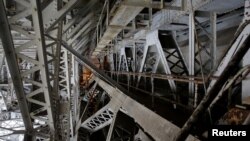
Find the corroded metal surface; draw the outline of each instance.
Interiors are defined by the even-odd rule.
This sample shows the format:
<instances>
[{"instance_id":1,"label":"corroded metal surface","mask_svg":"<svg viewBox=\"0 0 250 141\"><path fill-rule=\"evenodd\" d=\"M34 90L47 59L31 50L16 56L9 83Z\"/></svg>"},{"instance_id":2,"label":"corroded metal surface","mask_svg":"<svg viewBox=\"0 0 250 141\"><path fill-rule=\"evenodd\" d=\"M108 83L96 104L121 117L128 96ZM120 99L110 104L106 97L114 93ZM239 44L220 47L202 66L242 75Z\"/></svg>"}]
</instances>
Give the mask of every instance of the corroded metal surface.
<instances>
[{"instance_id":1,"label":"corroded metal surface","mask_svg":"<svg viewBox=\"0 0 250 141\"><path fill-rule=\"evenodd\" d=\"M243 124L243 123L247 117L250 113L250 110L241 109L239 108L233 108L229 110L219 121L220 124L233 125L239 125Z\"/></svg>"}]
</instances>

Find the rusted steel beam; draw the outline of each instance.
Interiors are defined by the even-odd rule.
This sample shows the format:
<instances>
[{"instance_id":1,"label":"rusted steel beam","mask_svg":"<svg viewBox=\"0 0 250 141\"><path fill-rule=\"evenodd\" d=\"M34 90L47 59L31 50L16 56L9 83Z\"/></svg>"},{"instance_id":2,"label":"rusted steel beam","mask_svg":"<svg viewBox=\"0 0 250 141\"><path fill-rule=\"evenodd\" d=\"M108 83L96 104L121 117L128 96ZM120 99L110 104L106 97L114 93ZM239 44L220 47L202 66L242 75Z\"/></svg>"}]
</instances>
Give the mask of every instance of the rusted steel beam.
<instances>
[{"instance_id":1,"label":"rusted steel beam","mask_svg":"<svg viewBox=\"0 0 250 141\"><path fill-rule=\"evenodd\" d=\"M202 84L204 83L202 79L202 77L192 76L181 76L170 74L172 75L164 74L147 73L131 72L124 72L110 71L106 71L107 73L111 73L121 75L131 75L131 76L135 75L139 75L143 77L147 77L159 79L166 80L170 80L168 79L174 80L180 82L185 82L187 83L192 82L196 84ZM205 80L213 79L217 79L219 77L213 76L209 77L205 77ZM193 80L189 79L192 78Z\"/></svg>"}]
</instances>

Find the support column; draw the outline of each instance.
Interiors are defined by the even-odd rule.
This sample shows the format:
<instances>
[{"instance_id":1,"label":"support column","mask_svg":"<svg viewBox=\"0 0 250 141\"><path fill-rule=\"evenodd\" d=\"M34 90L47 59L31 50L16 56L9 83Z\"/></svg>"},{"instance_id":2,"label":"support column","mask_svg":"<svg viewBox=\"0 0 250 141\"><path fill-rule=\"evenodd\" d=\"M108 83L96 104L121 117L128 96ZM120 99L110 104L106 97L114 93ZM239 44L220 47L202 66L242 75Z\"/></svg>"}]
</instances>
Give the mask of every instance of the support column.
<instances>
[{"instance_id":1,"label":"support column","mask_svg":"<svg viewBox=\"0 0 250 141\"><path fill-rule=\"evenodd\" d=\"M250 103L246 103L246 101L245 101L247 98L250 99L250 93L249 95L250 87L249 89L250 84L250 80L249 79L245 80L243 80L242 83L242 100L244 101L241 101L245 104L250 104ZM246 21L250 20L250 0L246 0L245 3L245 10L244 21ZM248 50L248 51L244 57L242 63L243 67L250 64L250 59L249 61L250 54L250 50ZM247 78L248 78L250 77L250 74L248 74Z\"/></svg>"},{"instance_id":2,"label":"support column","mask_svg":"<svg viewBox=\"0 0 250 141\"><path fill-rule=\"evenodd\" d=\"M194 71L195 71L194 67L195 59L195 30L194 17L194 13L190 13L189 16L189 75L192 76L194 75ZM189 96L190 97L188 98L193 97L194 91L194 84L195 83L191 82L189 84ZM189 98L189 101L189 105L193 105L193 103L190 103L191 102Z\"/></svg>"},{"instance_id":3,"label":"support column","mask_svg":"<svg viewBox=\"0 0 250 141\"><path fill-rule=\"evenodd\" d=\"M154 79L155 78L151 77L151 88L152 100L152 104L151 102L152 106L151 104L153 111L155 107L155 99L154 86Z\"/></svg>"},{"instance_id":4,"label":"support column","mask_svg":"<svg viewBox=\"0 0 250 141\"><path fill-rule=\"evenodd\" d=\"M243 104L247 104L250 105L249 101L248 103L247 100L248 99L250 99L250 92L249 94L250 90L250 86L249 88L250 84L250 80L248 79L244 79L246 80L242 80L242 102ZM249 60L250 56L250 50L249 50L246 55L245 55L243 59L242 64L243 67L249 65L250 63L250 58ZM246 78L250 78L250 74L248 74Z\"/></svg>"},{"instance_id":5,"label":"support column","mask_svg":"<svg viewBox=\"0 0 250 141\"><path fill-rule=\"evenodd\" d=\"M77 140L78 136L78 131L76 123L80 122L81 118L80 120L80 101L79 97L80 93L79 83L79 63L76 61L74 56L72 56L72 73L72 78L74 78L72 83L73 85L72 89L72 93L71 104L72 102L71 109L71 115L72 119L71 123L71 127L73 127L73 131L71 131L72 137L73 135L73 140Z\"/></svg>"},{"instance_id":6,"label":"support column","mask_svg":"<svg viewBox=\"0 0 250 141\"><path fill-rule=\"evenodd\" d=\"M0 59L0 74L2 71L3 67L5 58L5 54L3 53L2 52Z\"/></svg>"},{"instance_id":7,"label":"support column","mask_svg":"<svg viewBox=\"0 0 250 141\"><path fill-rule=\"evenodd\" d=\"M13 41L9 25L8 20L6 14L5 7L3 1L4 0L0 0L0 36L5 54L6 54L6 58L10 72L11 77L15 88L16 94L18 101L20 109L22 115L25 128L28 132L31 131L33 131L33 127L30 116L27 102L22 83L23 83L22 80L19 69L17 59L15 53Z\"/></svg>"},{"instance_id":8,"label":"support column","mask_svg":"<svg viewBox=\"0 0 250 141\"><path fill-rule=\"evenodd\" d=\"M41 11L42 11L40 3L40 1L36 0L33 1L30 1L31 5L32 15L33 24L35 33L35 44L37 47L37 51L39 63L42 86L41 89L43 90L43 94L45 101L45 103L43 103L39 101L34 103L40 105L37 103L42 103L41 105L46 109L47 113L48 122L47 122L50 128L50 131L52 135L55 130L54 124L55 125L53 117L54 117L54 114L52 108L51 90L50 88L48 72L48 68L47 63L48 65L46 54L47 54L46 50L45 41L43 24L43 20ZM29 102L35 101L32 96L34 95L32 93L28 94L30 95L29 98L27 98ZM40 117L35 117L35 115L33 112L33 117L38 118Z\"/></svg>"},{"instance_id":9,"label":"support column","mask_svg":"<svg viewBox=\"0 0 250 141\"><path fill-rule=\"evenodd\" d=\"M217 45L217 30L216 26L217 18L217 14L215 12L211 12L210 14L210 18L211 32L212 41L210 47L211 63L211 70L212 70L216 69L217 63L217 57L216 53Z\"/></svg>"},{"instance_id":10,"label":"support column","mask_svg":"<svg viewBox=\"0 0 250 141\"><path fill-rule=\"evenodd\" d=\"M113 134L115 124L118 111L116 111L113 117L112 122L109 128L108 134L106 140L107 141L111 141L112 137L112 132ZM118 108L118 110L119 110L119 109Z\"/></svg>"},{"instance_id":11,"label":"support column","mask_svg":"<svg viewBox=\"0 0 250 141\"><path fill-rule=\"evenodd\" d=\"M133 80L132 85L135 86L136 78L136 76L134 75L137 69L136 64L136 45L134 40L133 45L133 58L132 62L133 64L132 63L133 69Z\"/></svg>"}]
</instances>

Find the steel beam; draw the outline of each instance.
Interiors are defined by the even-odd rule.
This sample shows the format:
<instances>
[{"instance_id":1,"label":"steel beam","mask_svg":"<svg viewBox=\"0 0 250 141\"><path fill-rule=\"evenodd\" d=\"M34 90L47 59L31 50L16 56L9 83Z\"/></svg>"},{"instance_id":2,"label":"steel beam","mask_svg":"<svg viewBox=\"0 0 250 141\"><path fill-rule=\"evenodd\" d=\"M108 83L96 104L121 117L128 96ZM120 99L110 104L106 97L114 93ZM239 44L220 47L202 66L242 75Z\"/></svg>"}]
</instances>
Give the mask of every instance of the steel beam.
<instances>
[{"instance_id":1,"label":"steel beam","mask_svg":"<svg viewBox=\"0 0 250 141\"><path fill-rule=\"evenodd\" d=\"M116 120L116 117L118 112L117 110L113 116L112 122L109 128L108 134L106 138L106 141L111 141L112 137L112 133L113 133ZM118 110L119 110L119 109L118 108Z\"/></svg>"},{"instance_id":2,"label":"steel beam","mask_svg":"<svg viewBox=\"0 0 250 141\"><path fill-rule=\"evenodd\" d=\"M179 131L178 127L167 121L140 104L124 94L129 94L124 88L119 85L113 80L107 76L95 66L87 59L71 48L64 42L63 41L63 46L76 57L80 60L82 64L90 69L98 78L96 78L97 81L100 86L115 100L117 104L121 103L123 108L124 107L131 117L135 117L137 123L141 125L143 129L157 140L164 140L173 138L175 134ZM154 124L156 128L152 128L152 124L150 122L153 121L158 121ZM195 138L191 136L189 136L188 140L195 140ZM163 131L165 132L155 132L159 130ZM149 118L144 118L142 117L147 117Z\"/></svg>"},{"instance_id":3,"label":"steel beam","mask_svg":"<svg viewBox=\"0 0 250 141\"><path fill-rule=\"evenodd\" d=\"M185 0L181 3L185 4L183 6L183 10L185 11L175 10L176 11L172 10L170 13L166 12L165 13L160 12L155 14L153 18L153 22L152 25L153 29L158 29L166 25L169 26L170 23L178 23L181 18L190 13L191 9L192 8L193 8L193 12L194 11L198 9L211 1L212 0L198 0L192 1L192 7L191 7L190 1ZM174 5L178 4L179 0L178 2L177 0L173 2L172 5ZM163 18L161 17L169 17L169 19L167 21Z\"/></svg>"},{"instance_id":4,"label":"steel beam","mask_svg":"<svg viewBox=\"0 0 250 141\"><path fill-rule=\"evenodd\" d=\"M92 22L90 19L87 24L86 23L82 29L81 27L81 30L76 33L77 34L73 36L68 42L71 46L72 44L77 38L83 34L87 35L86 34L93 28Z\"/></svg>"},{"instance_id":5,"label":"steel beam","mask_svg":"<svg viewBox=\"0 0 250 141\"><path fill-rule=\"evenodd\" d=\"M165 55L163 51L162 46L159 39L158 32L159 31L153 31L153 32L148 34L147 39L147 44L148 46L155 45L156 45L157 51L160 58L161 63L162 62L165 73L169 75L172 73L167 60L166 59ZM172 92L176 92L176 85L174 81L172 80L168 80L170 87L172 91Z\"/></svg>"},{"instance_id":6,"label":"steel beam","mask_svg":"<svg viewBox=\"0 0 250 141\"><path fill-rule=\"evenodd\" d=\"M195 70L194 66L195 60L195 30L194 17L194 13L190 13L189 16L189 52L188 50L189 58L189 74L190 76L194 76ZM190 82L189 85L189 95L192 96L194 95L194 83ZM193 105L193 103L190 103L190 105Z\"/></svg>"},{"instance_id":7,"label":"steel beam","mask_svg":"<svg viewBox=\"0 0 250 141\"><path fill-rule=\"evenodd\" d=\"M96 0L92 0L88 2L85 7L79 10L79 12L77 12L77 15L67 23L65 25L63 29L63 33L65 33L77 22L81 20L82 20L82 17L83 19L88 12L89 12L90 8L94 6L94 4L98 1Z\"/></svg>"},{"instance_id":8,"label":"steel beam","mask_svg":"<svg viewBox=\"0 0 250 141\"><path fill-rule=\"evenodd\" d=\"M5 54L4 51L1 55L0 60L0 72L1 74L3 67L5 58Z\"/></svg>"},{"instance_id":9,"label":"steel beam","mask_svg":"<svg viewBox=\"0 0 250 141\"><path fill-rule=\"evenodd\" d=\"M124 27L138 15L143 8L144 7L138 7L122 5L117 9L117 11L114 16L111 20L109 25L105 25L107 26L107 28L103 35L98 42L97 46L92 54L94 56L98 55L106 46L106 44L108 44L121 32ZM130 0L126 0L126 2L132 1Z\"/></svg>"},{"instance_id":10,"label":"steel beam","mask_svg":"<svg viewBox=\"0 0 250 141\"><path fill-rule=\"evenodd\" d=\"M9 19L9 23L14 23L20 19L21 18L26 17L30 15L31 15L31 9L27 8L27 9L21 12L14 16L13 16Z\"/></svg>"},{"instance_id":11,"label":"steel beam","mask_svg":"<svg viewBox=\"0 0 250 141\"><path fill-rule=\"evenodd\" d=\"M46 32L52 30L53 27L57 24L58 24L59 21L62 20L69 11L72 10L73 7L77 5L76 4L80 1L78 0L71 0L58 11L57 10L54 6L56 2L57 1L52 1L43 11L43 13L44 27L46 30Z\"/></svg>"},{"instance_id":12,"label":"steel beam","mask_svg":"<svg viewBox=\"0 0 250 141\"><path fill-rule=\"evenodd\" d=\"M211 70L212 70L216 69L217 63L217 57L216 53L217 49L217 14L215 12L211 12L210 14L210 18L211 32L212 38L210 47L211 63Z\"/></svg>"},{"instance_id":13,"label":"steel beam","mask_svg":"<svg viewBox=\"0 0 250 141\"><path fill-rule=\"evenodd\" d=\"M226 67L230 62L230 60L232 57L238 50L243 44L246 40L248 36L250 29L250 24L246 25L245 25L243 29L239 30L242 31L238 33L240 33L234 41L230 48L226 53L224 57L216 70L213 75L218 77L221 76ZM212 80L209 85L208 90L210 90L214 85L216 81L217 80Z\"/></svg>"},{"instance_id":14,"label":"steel beam","mask_svg":"<svg viewBox=\"0 0 250 141\"><path fill-rule=\"evenodd\" d=\"M250 84L250 80L248 78L247 80L243 80L242 83L242 103L250 105L249 101L248 103L247 100L248 99L250 98L249 90L250 92L250 86L249 88ZM250 49L244 57L242 63L243 67L249 65L250 63L249 59L250 57ZM248 74L247 77L250 78L250 74Z\"/></svg>"},{"instance_id":15,"label":"steel beam","mask_svg":"<svg viewBox=\"0 0 250 141\"><path fill-rule=\"evenodd\" d=\"M40 88L43 89L43 93L45 101L45 105L44 106L47 110L47 111L48 117L47 115L48 120L48 124L52 133L53 133L55 129L54 124L53 113L51 108L52 108L51 102L52 103L50 87L48 75L48 70L46 54L45 41L44 37L43 24L41 9L39 0L33 0L35 1L31 1L32 16L34 27L36 44L38 53L39 65L41 67L40 69L40 73L43 86ZM33 99L29 99L30 102Z\"/></svg>"},{"instance_id":16,"label":"steel beam","mask_svg":"<svg viewBox=\"0 0 250 141\"><path fill-rule=\"evenodd\" d=\"M205 96L193 113L182 128L181 130L176 137L175 141L184 141L191 129L198 120L207 109L211 103L218 94L221 89L230 76L235 75L236 72L234 71L236 66L237 66L249 49L250 47L250 40L249 31L250 25L249 23L245 23L239 28L241 32L240 33L234 41L231 46L225 57L224 57L215 74L219 76L220 77L216 80L212 81L209 86L207 94Z\"/></svg>"},{"instance_id":17,"label":"steel beam","mask_svg":"<svg viewBox=\"0 0 250 141\"><path fill-rule=\"evenodd\" d=\"M125 71L129 72L128 64L126 55L125 51L125 47L122 47L120 51L120 58L119 56L120 59L118 69L118 71Z\"/></svg>"},{"instance_id":18,"label":"steel beam","mask_svg":"<svg viewBox=\"0 0 250 141\"><path fill-rule=\"evenodd\" d=\"M97 112L93 115L84 121L80 126L86 129L91 132L95 132L111 124L112 122L113 116L116 114L117 110L116 112L114 111L115 107L119 107L119 105L117 105L115 101L111 101L111 102L102 108Z\"/></svg>"},{"instance_id":19,"label":"steel beam","mask_svg":"<svg viewBox=\"0 0 250 141\"><path fill-rule=\"evenodd\" d=\"M47 33L51 35L52 36L56 36L55 37L58 42L50 43L52 44L47 44L47 57L51 63L47 65L51 65L50 74L50 83L53 84L52 87L53 93L52 91L53 106L54 120L56 121L54 126L58 129L56 130L55 131L55 140L59 140L63 139L68 140L70 136L70 131L69 133L70 128L69 124L70 120L69 118L70 108L70 102L68 101L66 102L62 99L59 98L66 96L61 94L65 92L65 93L69 94L66 87L65 89L64 83L68 84L66 80L65 82L66 76L64 76L66 69L63 67L66 67L63 61L68 59L67 53L65 56L64 47L62 50L61 47L61 43L63 36L62 29L63 31L63 20L59 20L57 25L54 29L53 31ZM63 3L62 0L57 0L57 6L55 9L59 10L63 7ZM52 55L48 56L48 51ZM66 98L70 99L70 95Z\"/></svg>"},{"instance_id":20,"label":"steel beam","mask_svg":"<svg viewBox=\"0 0 250 141\"><path fill-rule=\"evenodd\" d=\"M18 65L17 59L15 55L14 45L8 21L3 0L1 0L0 3L0 35L5 53L6 54L6 58L10 72L11 77L14 85L16 94L19 104L20 110L22 114L23 120L25 127L28 132L32 132L33 130L33 125L30 118L29 111L22 83L23 84Z\"/></svg>"},{"instance_id":21,"label":"steel beam","mask_svg":"<svg viewBox=\"0 0 250 141\"><path fill-rule=\"evenodd\" d=\"M139 73L143 72L143 70L145 63L148 51L149 47L147 44L146 44L143 51L143 57L141 61L141 64L139 68ZM141 80L141 75L139 75L137 81L137 88L139 86L140 78Z\"/></svg>"},{"instance_id":22,"label":"steel beam","mask_svg":"<svg viewBox=\"0 0 250 141\"><path fill-rule=\"evenodd\" d=\"M79 97L80 97L79 78L79 64L76 60L76 58L72 55L71 54L72 60L71 58L72 64L72 75L73 81L71 82L72 84L72 88L71 99L70 104L71 102L71 127L75 128L71 131L73 138L77 138L78 134L77 123L81 121L80 116L80 102Z\"/></svg>"},{"instance_id":23,"label":"steel beam","mask_svg":"<svg viewBox=\"0 0 250 141\"><path fill-rule=\"evenodd\" d=\"M74 29L72 29L72 30L67 36L67 38L72 38L72 36L79 32L79 31L87 22L88 21L92 18L93 18L94 14L93 16L93 13L90 13L85 17L78 23Z\"/></svg>"},{"instance_id":24,"label":"steel beam","mask_svg":"<svg viewBox=\"0 0 250 141\"><path fill-rule=\"evenodd\" d=\"M111 98L111 102L115 101L116 103L116 108L118 108L126 114L134 118L135 122L139 124L142 129L146 132L155 140L173 140L175 136L178 132L180 129L176 126L145 107L131 98L126 95L121 91L110 85L102 80L96 77L96 81L99 85L101 87L106 91ZM191 136L190 134L186 141L190 141L199 140ZM154 121L154 124L152 125L151 121ZM162 131L160 132L157 131Z\"/></svg>"},{"instance_id":25,"label":"steel beam","mask_svg":"<svg viewBox=\"0 0 250 141\"><path fill-rule=\"evenodd\" d=\"M74 129L73 125L73 121L72 117L70 117L72 111L71 108L70 104L72 103L71 101L73 100L72 97L70 82L70 70L71 70L69 65L70 59L71 56L69 55L67 50L64 48L62 48L61 53L60 62L59 78L59 86L58 88L60 93L64 92L67 95L60 95L63 97L69 100L64 102L63 100L58 101L64 106L59 106L60 110L65 112L60 112L59 115L61 117L61 121L60 125L62 129L61 130L61 134L64 134L65 137L68 141L69 136L73 137L73 133ZM64 110L63 109L63 108L67 109L66 111ZM68 134L65 134L66 133Z\"/></svg>"},{"instance_id":26,"label":"steel beam","mask_svg":"<svg viewBox=\"0 0 250 141\"><path fill-rule=\"evenodd\" d=\"M76 51L74 49L67 45L67 44L64 40L62 43L63 47L67 50L73 55L77 58L79 59L77 60L81 62L79 63L85 64L83 65L90 69L90 71L92 71L95 75L95 76L99 77L112 84L113 85L114 85L120 89L121 89L125 91L127 91L124 88L117 84L116 83L116 82L107 76L104 72L99 69L88 60L90 59L88 59L84 56L83 56Z\"/></svg>"},{"instance_id":27,"label":"steel beam","mask_svg":"<svg viewBox=\"0 0 250 141\"><path fill-rule=\"evenodd\" d=\"M180 5L181 6L172 6L167 2L162 3L162 2L153 1L153 2L150 0L135 0L133 1L126 1L121 3L122 5L131 6L140 7L144 7L156 9L160 9L175 10L180 10L184 9L182 7L183 0Z\"/></svg>"},{"instance_id":28,"label":"steel beam","mask_svg":"<svg viewBox=\"0 0 250 141\"><path fill-rule=\"evenodd\" d=\"M79 51L81 54L87 47L86 46L90 41L90 37L86 36L84 37L86 38L82 38L80 42L79 40L79 43L78 43L73 47L74 49Z\"/></svg>"},{"instance_id":29,"label":"steel beam","mask_svg":"<svg viewBox=\"0 0 250 141\"><path fill-rule=\"evenodd\" d=\"M34 38L33 34L35 33L24 29L20 26L12 24L10 26L11 30L13 30L17 32L22 34L31 39L35 39ZM17 21L21 19L22 18L24 17L19 17L19 19L17 19Z\"/></svg>"}]
</instances>

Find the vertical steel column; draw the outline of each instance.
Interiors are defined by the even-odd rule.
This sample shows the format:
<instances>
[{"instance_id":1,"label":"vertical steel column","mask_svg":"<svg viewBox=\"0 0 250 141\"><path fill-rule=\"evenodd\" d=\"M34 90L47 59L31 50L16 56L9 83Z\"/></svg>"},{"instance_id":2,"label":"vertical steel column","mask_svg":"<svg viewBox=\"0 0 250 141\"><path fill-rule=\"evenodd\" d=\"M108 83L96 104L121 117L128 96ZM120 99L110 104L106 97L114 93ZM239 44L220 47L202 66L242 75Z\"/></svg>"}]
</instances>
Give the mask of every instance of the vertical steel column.
<instances>
[{"instance_id":1,"label":"vertical steel column","mask_svg":"<svg viewBox=\"0 0 250 141\"><path fill-rule=\"evenodd\" d=\"M1 73L3 68L5 57L5 53L3 52L0 59L0 73Z\"/></svg>"},{"instance_id":2,"label":"vertical steel column","mask_svg":"<svg viewBox=\"0 0 250 141\"><path fill-rule=\"evenodd\" d=\"M152 101L152 107L154 110L155 106L155 85L154 80L155 80L152 76L151 78L151 83L152 89L151 87ZM160 56L157 56L156 59L156 61L153 67L152 74L156 73L158 66L160 62Z\"/></svg>"},{"instance_id":3,"label":"vertical steel column","mask_svg":"<svg viewBox=\"0 0 250 141\"><path fill-rule=\"evenodd\" d=\"M130 91L130 74L128 74L127 77L127 90Z\"/></svg>"},{"instance_id":4,"label":"vertical steel column","mask_svg":"<svg viewBox=\"0 0 250 141\"><path fill-rule=\"evenodd\" d=\"M38 64L42 67L40 69L42 84L42 88L44 92L44 96L45 100L46 103L45 108L47 108L48 120L48 124L50 128L52 135L54 131L55 130L53 116L54 118L53 113L51 107L52 107L51 103L50 84L49 85L48 70L46 54L45 41L44 37L43 24L42 15L39 0L33 0L29 2L31 2L32 16L34 28L36 34L35 35L36 46L37 46L38 57L40 64Z\"/></svg>"},{"instance_id":5,"label":"vertical steel column","mask_svg":"<svg viewBox=\"0 0 250 141\"><path fill-rule=\"evenodd\" d=\"M130 71L128 66L127 55L125 51L126 48L124 44L124 48L122 52L123 52L123 59L125 63L125 71L129 72ZM128 73L127 78L127 88L129 92L130 86L130 76Z\"/></svg>"},{"instance_id":6,"label":"vertical steel column","mask_svg":"<svg viewBox=\"0 0 250 141\"><path fill-rule=\"evenodd\" d=\"M192 76L194 75L194 71L195 71L194 67L195 59L195 30L194 17L194 13L190 13L189 16L189 53L188 51L189 55L189 75ZM191 82L189 84L189 97L192 97L194 93L194 84L195 83ZM194 104L189 103L192 105Z\"/></svg>"},{"instance_id":7,"label":"vertical steel column","mask_svg":"<svg viewBox=\"0 0 250 141\"><path fill-rule=\"evenodd\" d=\"M58 65L60 65L57 71L58 71L57 80L55 81L58 81L57 88L57 96L59 93L62 98L63 96L63 99L58 99L58 103L57 110L60 111L64 111L62 112L57 112L58 114L58 118L59 122L58 126L62 127L60 129L61 134L63 134L62 137L68 140L69 134L73 135L72 116L71 118L72 113L71 112L72 110L70 106L70 105L75 102L72 102L71 90L70 83L70 67L69 65L70 57L67 51L63 48L58 52L60 53ZM62 108L65 108L69 110L67 111L63 110ZM67 95L62 95L62 93L64 93ZM70 129L71 127L71 131L70 133Z\"/></svg>"},{"instance_id":8,"label":"vertical steel column","mask_svg":"<svg viewBox=\"0 0 250 141\"><path fill-rule=\"evenodd\" d=\"M134 74L137 70L136 64L137 58L136 59L137 55L136 57L137 50L136 49L136 44L134 40L133 45L133 59L132 63L134 64L132 64L133 68L133 72ZM131 85L134 85L135 87L136 78L135 74L134 76L133 74L133 81Z\"/></svg>"},{"instance_id":9,"label":"vertical steel column","mask_svg":"<svg viewBox=\"0 0 250 141\"><path fill-rule=\"evenodd\" d=\"M74 78L72 84L73 85L72 92L72 96L71 101L72 99L72 106L71 104L72 108L71 110L72 120L72 124L74 125L70 125L74 127L74 130L70 132L74 132L74 135L71 136L74 136L74 139L77 139L78 133L75 129L76 125L75 123L77 123L81 120L80 118L80 114L79 93L80 93L79 86L79 63L76 61L75 56L72 55L72 69L73 75L72 73L72 78Z\"/></svg>"},{"instance_id":10,"label":"vertical steel column","mask_svg":"<svg viewBox=\"0 0 250 141\"><path fill-rule=\"evenodd\" d=\"M211 70L212 70L216 69L217 63L217 57L216 53L217 45L217 30L216 26L217 18L217 14L215 12L211 12L210 14L210 18L211 32L212 41L210 47L211 63Z\"/></svg>"},{"instance_id":11,"label":"vertical steel column","mask_svg":"<svg viewBox=\"0 0 250 141\"><path fill-rule=\"evenodd\" d=\"M245 99L249 98L250 96L250 92L249 94L250 90L250 86L249 88L250 84L250 80L248 79L244 80L242 80L242 102L245 103ZM250 50L249 50L244 57L242 63L243 67L249 65L250 63L250 58L249 60L250 56ZM249 73L247 77L250 77L250 75ZM247 104L249 104L248 102Z\"/></svg>"},{"instance_id":12,"label":"vertical steel column","mask_svg":"<svg viewBox=\"0 0 250 141\"><path fill-rule=\"evenodd\" d=\"M155 97L154 88L155 90L154 85L154 79L155 78L151 77L151 87L152 101L152 106L151 104L152 108L153 110L155 106Z\"/></svg>"},{"instance_id":13,"label":"vertical steel column","mask_svg":"<svg viewBox=\"0 0 250 141\"><path fill-rule=\"evenodd\" d=\"M117 69L118 72L121 71L121 67L122 59L122 50L120 50L119 59L118 71Z\"/></svg>"},{"instance_id":14,"label":"vertical steel column","mask_svg":"<svg viewBox=\"0 0 250 141\"><path fill-rule=\"evenodd\" d=\"M116 63L115 61L116 65L116 72L120 72L119 71L119 63L118 58L119 60L117 48L116 50ZM116 73L116 80L117 84L119 80L119 76L118 73Z\"/></svg>"},{"instance_id":15,"label":"vertical steel column","mask_svg":"<svg viewBox=\"0 0 250 141\"><path fill-rule=\"evenodd\" d=\"M139 68L139 72L143 72L143 69L145 64L148 51L149 47L150 46L146 44L143 51L143 57L141 61L140 67ZM139 75L138 74L136 87L138 87L140 83L141 76Z\"/></svg>"},{"instance_id":16,"label":"vertical steel column","mask_svg":"<svg viewBox=\"0 0 250 141\"><path fill-rule=\"evenodd\" d=\"M250 97L249 90L250 92L250 87L249 89L250 84L250 80L248 78L247 80L243 80L242 83L242 103L246 103L245 102L244 100L248 97ZM245 3L245 14L244 19L245 21L249 21L250 19L250 0L246 0ZM242 63L243 66L249 65L250 63L250 59L249 61L250 55L250 50L248 50L248 51L244 57ZM249 75L246 77L250 77L250 73ZM250 116L250 115L248 116L249 118Z\"/></svg>"},{"instance_id":17,"label":"vertical steel column","mask_svg":"<svg viewBox=\"0 0 250 141\"><path fill-rule=\"evenodd\" d=\"M57 39L57 42L55 42L55 46L53 43L48 45L47 44L47 49L49 49L52 51L50 56L51 58L52 59L47 61L51 61L51 66L52 66L50 74L52 87L52 96L51 96L53 103L52 107L53 105L52 111L54 114L54 121L56 121L54 125L57 130L55 130L55 139L58 140L59 140L59 134L61 134L62 130L63 129L59 128L62 123L62 121L60 118L60 114L61 114L58 109L60 109L60 98L59 83L60 79L59 77L60 63L61 45L62 35L63 25L63 21L61 20L60 19L57 25L57 29L56 27L55 30L51 32L52 35L54 31ZM63 6L63 4L62 0L57 0L57 7L55 8L58 12ZM49 58L47 55L47 59Z\"/></svg>"},{"instance_id":18,"label":"vertical steel column","mask_svg":"<svg viewBox=\"0 0 250 141\"><path fill-rule=\"evenodd\" d=\"M111 141L112 137L112 133L113 133L116 120L117 115L119 111L119 108L115 110L118 110L115 112L114 113L112 120L112 122L109 128L108 134L106 140L107 141Z\"/></svg>"},{"instance_id":19,"label":"vertical steel column","mask_svg":"<svg viewBox=\"0 0 250 141\"><path fill-rule=\"evenodd\" d=\"M4 5L3 0L0 0L0 37L2 41L3 48L6 55L6 59L10 70L10 74L15 88L16 94L19 104L20 110L23 118L24 126L25 124L25 129L29 132L33 131L33 127L29 113L28 107L25 95L22 83L23 84L18 65L17 59L15 53L13 41L9 25Z\"/></svg>"},{"instance_id":20,"label":"vertical steel column","mask_svg":"<svg viewBox=\"0 0 250 141\"><path fill-rule=\"evenodd\" d=\"M166 74L170 74L172 73L164 52L160 41L159 38L159 31L155 31L151 34L149 34L149 36L147 38L148 45L154 45L155 43L158 53L158 54L163 65L164 70ZM168 80L170 87L172 92L175 93L176 91L176 86L175 81L172 80Z\"/></svg>"}]
</instances>

